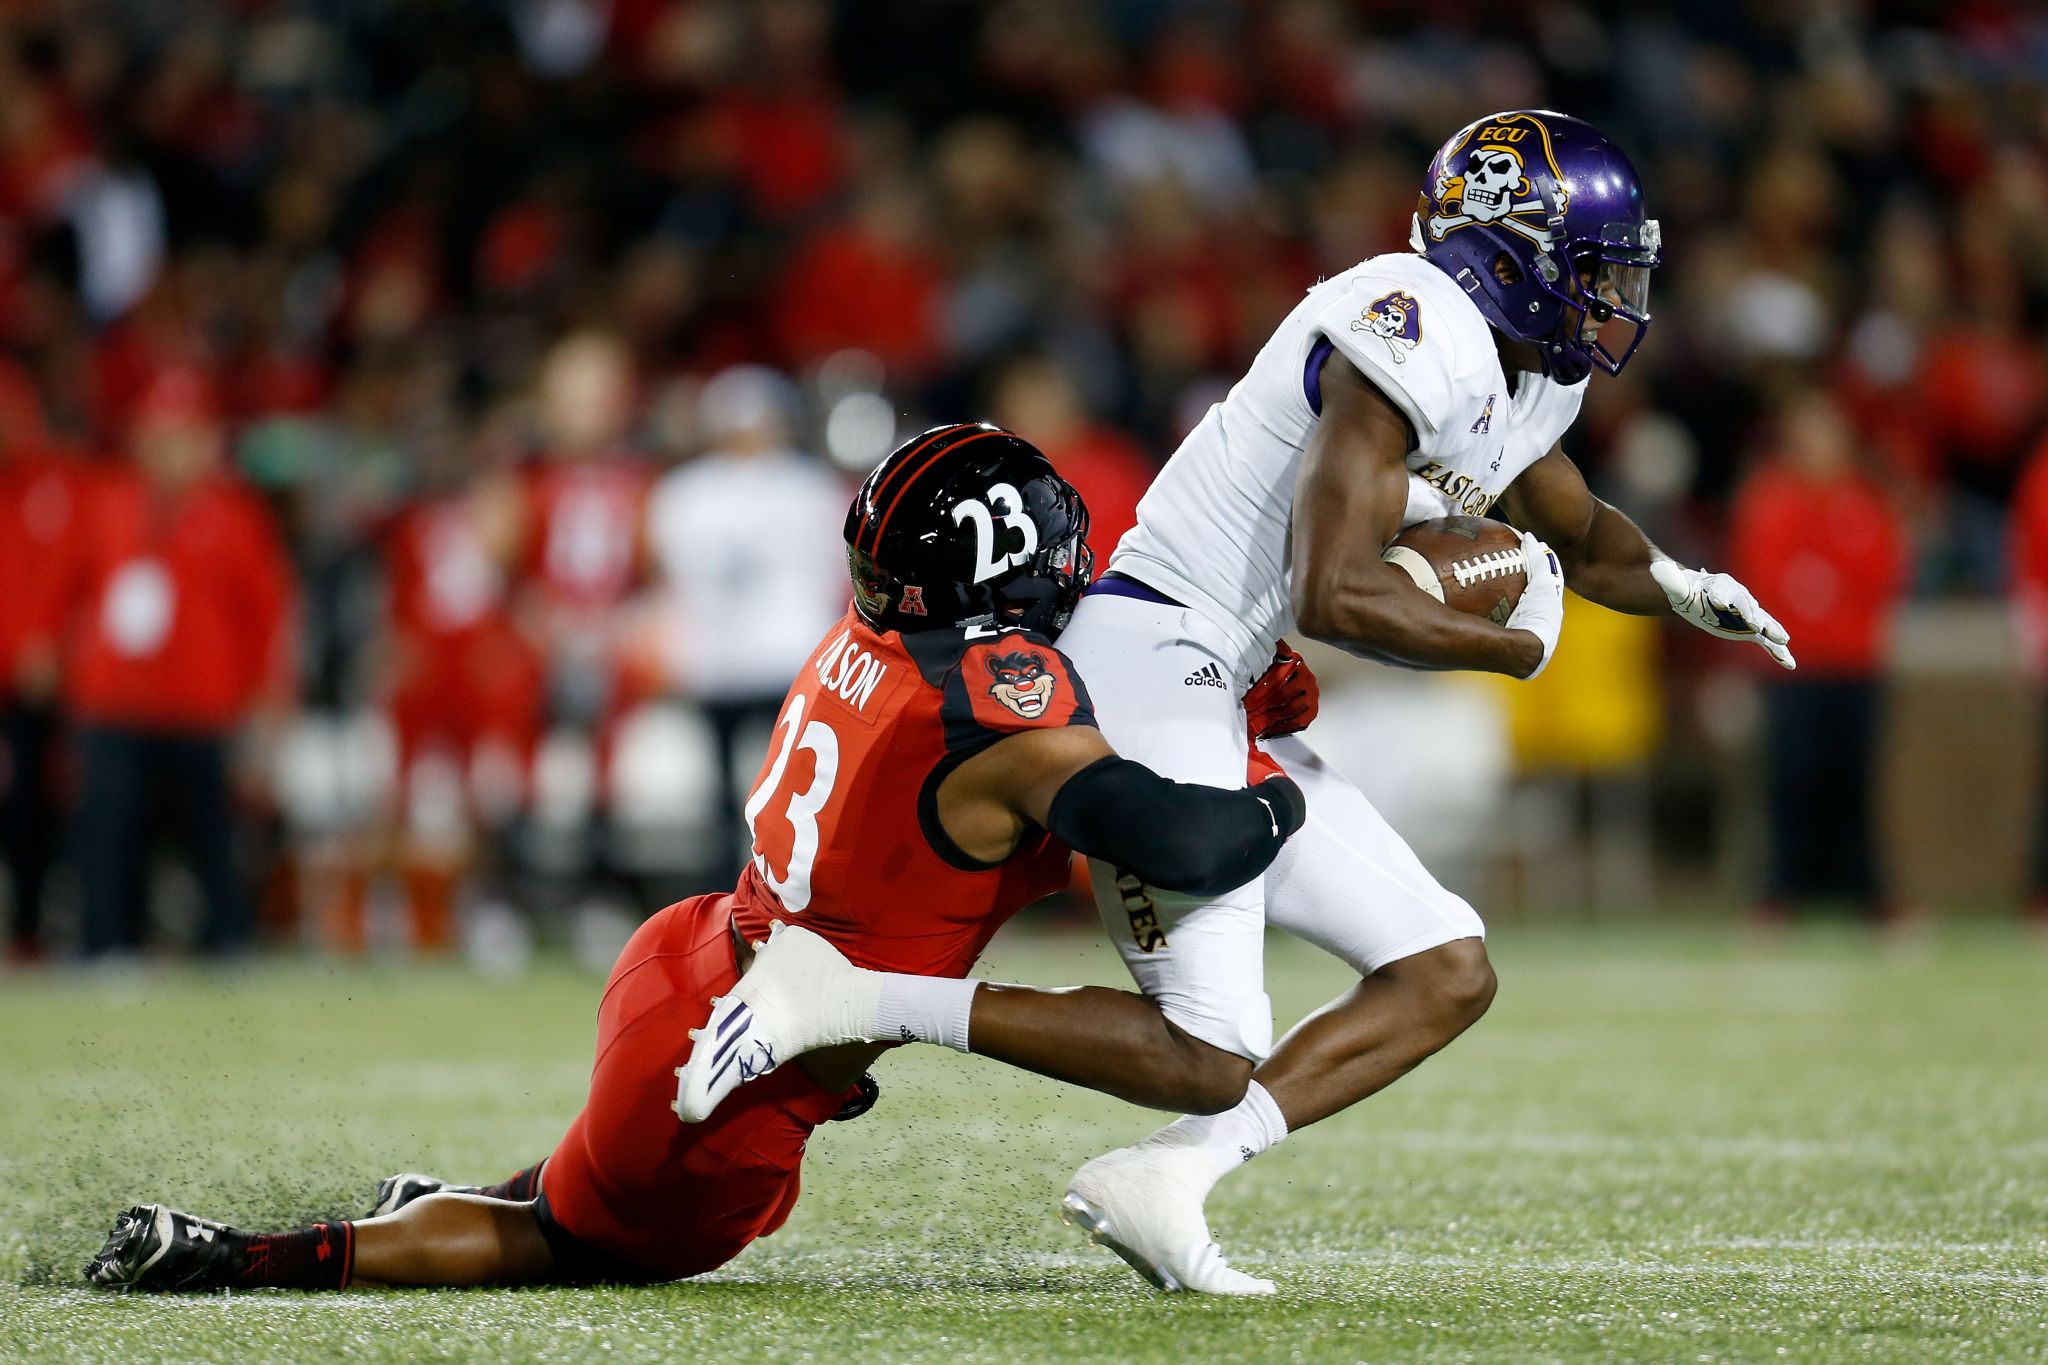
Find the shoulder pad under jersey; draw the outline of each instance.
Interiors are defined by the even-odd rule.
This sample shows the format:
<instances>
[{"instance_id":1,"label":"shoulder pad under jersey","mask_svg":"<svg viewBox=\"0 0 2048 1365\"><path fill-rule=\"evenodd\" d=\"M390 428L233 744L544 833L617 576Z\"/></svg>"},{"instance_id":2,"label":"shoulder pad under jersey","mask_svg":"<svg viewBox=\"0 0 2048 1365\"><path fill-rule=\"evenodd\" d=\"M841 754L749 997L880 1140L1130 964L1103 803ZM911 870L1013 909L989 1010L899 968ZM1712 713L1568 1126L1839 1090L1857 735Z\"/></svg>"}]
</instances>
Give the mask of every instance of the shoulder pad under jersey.
<instances>
[{"instance_id":1,"label":"shoulder pad under jersey","mask_svg":"<svg viewBox=\"0 0 2048 1365\"><path fill-rule=\"evenodd\" d=\"M1320 333L1407 417L1419 440L1425 440L1449 420L1475 349L1490 359L1493 347L1483 318L1438 269L1420 256L1400 254L1373 258L1336 280L1314 322Z\"/></svg>"}]
</instances>

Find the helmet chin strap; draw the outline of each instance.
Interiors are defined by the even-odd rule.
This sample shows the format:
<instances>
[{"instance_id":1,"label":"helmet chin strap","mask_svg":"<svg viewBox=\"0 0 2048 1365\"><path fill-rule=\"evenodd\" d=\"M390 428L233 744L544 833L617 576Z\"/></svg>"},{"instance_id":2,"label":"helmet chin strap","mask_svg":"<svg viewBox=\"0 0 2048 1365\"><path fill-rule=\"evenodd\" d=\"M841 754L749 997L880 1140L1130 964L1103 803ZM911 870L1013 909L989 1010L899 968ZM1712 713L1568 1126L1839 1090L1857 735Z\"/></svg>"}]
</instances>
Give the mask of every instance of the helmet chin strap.
<instances>
[{"instance_id":1,"label":"helmet chin strap","mask_svg":"<svg viewBox=\"0 0 2048 1365\"><path fill-rule=\"evenodd\" d=\"M1568 350L1562 342L1552 341L1540 348L1544 376L1556 382L1567 385L1575 384L1587 378L1591 372L1590 362L1581 354L1575 354Z\"/></svg>"}]
</instances>

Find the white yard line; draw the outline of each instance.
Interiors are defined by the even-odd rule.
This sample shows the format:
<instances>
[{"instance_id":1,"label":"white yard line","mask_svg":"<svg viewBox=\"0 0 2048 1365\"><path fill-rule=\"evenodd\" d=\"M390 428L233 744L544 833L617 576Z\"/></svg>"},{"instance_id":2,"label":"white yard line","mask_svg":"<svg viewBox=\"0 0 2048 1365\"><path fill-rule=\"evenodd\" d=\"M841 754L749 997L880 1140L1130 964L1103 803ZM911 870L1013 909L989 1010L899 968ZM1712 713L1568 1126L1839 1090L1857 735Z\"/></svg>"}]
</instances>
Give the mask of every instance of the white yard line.
<instances>
[{"instance_id":1,"label":"white yard line","mask_svg":"<svg viewBox=\"0 0 2048 1365\"><path fill-rule=\"evenodd\" d=\"M1825 1282L1845 1280L1998 1286L2048 1290L2048 1274L2001 1270L1933 1270L1887 1266L1823 1266L1759 1262L1735 1263L1650 1259L1559 1257L1500 1258L1483 1255L1411 1254L1394 1251L1314 1249L1301 1252L1232 1252L1233 1264L1261 1267L1284 1275L1290 1267L1333 1266L1466 1270L1478 1275L1624 1276L1645 1279L1770 1277L1774 1279ZM848 1249L799 1252L759 1259L744 1270L706 1278L736 1282L784 1281L807 1263L835 1266L882 1263L912 1275L927 1260L936 1269L939 1259ZM1883 1249L2042 1255L2047 1248L2002 1244L1950 1246L1853 1240L1781 1242L1738 1239L1686 1243L1671 1250L1695 1254L1718 1247L1754 1250L1818 1250L1845 1254ZM1000 1259L1051 1271L1114 1266L1106 1254L1082 1251L1027 1253Z\"/></svg>"},{"instance_id":2,"label":"white yard line","mask_svg":"<svg viewBox=\"0 0 2048 1365\"><path fill-rule=\"evenodd\" d=\"M1406 1150L1484 1152L1491 1151L1573 1155L1651 1154L1681 1152L1691 1155L1765 1158L1796 1161L1855 1157L1894 1160L1914 1155L1916 1150L1891 1141L1817 1140L1753 1137L1628 1136L1591 1133L1493 1133L1464 1130L1383 1130L1372 1135L1373 1144ZM2045 1144L2039 1141L1970 1147L1970 1156L1981 1158L2020 1160L2043 1156Z\"/></svg>"}]
</instances>

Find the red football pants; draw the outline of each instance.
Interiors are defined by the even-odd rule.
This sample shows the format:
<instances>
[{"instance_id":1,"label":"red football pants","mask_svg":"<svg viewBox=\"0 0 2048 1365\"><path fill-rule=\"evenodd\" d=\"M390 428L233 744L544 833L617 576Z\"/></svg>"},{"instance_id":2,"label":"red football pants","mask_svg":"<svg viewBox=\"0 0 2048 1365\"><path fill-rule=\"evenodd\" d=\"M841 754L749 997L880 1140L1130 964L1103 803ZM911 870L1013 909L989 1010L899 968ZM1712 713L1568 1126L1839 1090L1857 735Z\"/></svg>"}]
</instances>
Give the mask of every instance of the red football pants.
<instances>
[{"instance_id":1,"label":"red football pants","mask_svg":"<svg viewBox=\"0 0 2048 1365\"><path fill-rule=\"evenodd\" d=\"M732 896L695 896L658 912L635 933L616 964L599 1008L597 1051L588 1101L542 1170L543 1199L551 1221L597 1259L624 1263L651 1279L677 1279L713 1270L785 1223L799 1195L799 1167L809 1133L840 1110L853 1092L826 1092L798 1065L788 1065L734 1093L703 1125L683 1125L674 1113L678 1069L691 1054L688 1032L707 1023L711 998L729 990L738 979L729 929Z\"/></svg>"}]
</instances>

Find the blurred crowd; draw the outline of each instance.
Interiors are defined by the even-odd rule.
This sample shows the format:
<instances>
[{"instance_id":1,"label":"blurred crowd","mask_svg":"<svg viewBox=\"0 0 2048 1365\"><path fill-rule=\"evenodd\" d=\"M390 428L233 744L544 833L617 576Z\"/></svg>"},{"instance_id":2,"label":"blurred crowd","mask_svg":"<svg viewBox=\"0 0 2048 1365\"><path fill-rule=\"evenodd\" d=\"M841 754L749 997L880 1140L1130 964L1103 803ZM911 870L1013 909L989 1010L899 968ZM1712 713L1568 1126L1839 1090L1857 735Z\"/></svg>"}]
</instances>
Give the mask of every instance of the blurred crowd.
<instances>
[{"instance_id":1,"label":"blurred crowd","mask_svg":"<svg viewBox=\"0 0 2048 1365\"><path fill-rule=\"evenodd\" d=\"M708 724L721 799L701 864L715 878L739 859L743 736L769 722L788 676L844 599L837 536L849 479L926 420L987 416L1037 441L1088 496L1103 562L1153 471L1314 279L1405 243L1422 165L1453 128L1492 108L1548 105L1591 119L1634 153L1668 243L1650 340L1621 380L1595 379L1571 453L1675 555L1738 571L1793 631L1802 670L1766 688L1775 748L1772 901L1822 889L1870 900L1866 772L1890 620L1909 594L2012 595L2048 667L2048 20L2025 3L1385 3L1375 0L13 0L0 13L0 765L15 953L33 955L49 863L71 858L89 953L140 947L154 839L184 848L203 895L199 943L235 952L269 906L322 905L310 934L359 945L367 884L397 878L416 943L446 943L463 886L519 898L544 735L584 735L593 774L571 879L588 886L625 873L605 803L620 721L650 697L686 698ZM398 775L367 809L282 858L272 758L289 721L381 715Z\"/></svg>"}]
</instances>

